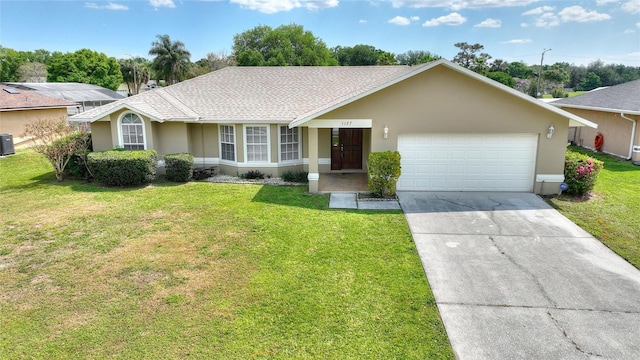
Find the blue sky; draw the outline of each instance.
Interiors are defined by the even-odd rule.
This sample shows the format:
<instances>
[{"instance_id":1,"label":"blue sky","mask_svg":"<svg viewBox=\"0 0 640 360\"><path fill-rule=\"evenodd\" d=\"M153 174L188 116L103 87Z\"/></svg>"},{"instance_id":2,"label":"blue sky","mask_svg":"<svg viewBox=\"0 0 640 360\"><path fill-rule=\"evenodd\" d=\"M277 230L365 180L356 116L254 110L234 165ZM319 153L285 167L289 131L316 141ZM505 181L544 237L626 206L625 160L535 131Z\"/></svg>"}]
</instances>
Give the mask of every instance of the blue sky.
<instances>
[{"instance_id":1,"label":"blue sky","mask_svg":"<svg viewBox=\"0 0 640 360\"><path fill-rule=\"evenodd\" d=\"M330 47L364 44L395 53L402 53L411 50L426 50L451 60L459 50L453 46L457 42L480 43L493 58L537 64L544 49L553 49L545 54L545 64L563 61L579 65L599 59L607 63L640 66L640 0L539 1L535 0L313 0L224 0L214 1L182 0L124 0L58 1L0 0L0 45L18 50L42 49L66 52L87 48L118 58L133 54L149 58L148 51L157 34L165 34L184 43L195 61L212 52L231 52L234 35L259 25L277 26L294 23L302 25Z\"/></svg>"}]
</instances>

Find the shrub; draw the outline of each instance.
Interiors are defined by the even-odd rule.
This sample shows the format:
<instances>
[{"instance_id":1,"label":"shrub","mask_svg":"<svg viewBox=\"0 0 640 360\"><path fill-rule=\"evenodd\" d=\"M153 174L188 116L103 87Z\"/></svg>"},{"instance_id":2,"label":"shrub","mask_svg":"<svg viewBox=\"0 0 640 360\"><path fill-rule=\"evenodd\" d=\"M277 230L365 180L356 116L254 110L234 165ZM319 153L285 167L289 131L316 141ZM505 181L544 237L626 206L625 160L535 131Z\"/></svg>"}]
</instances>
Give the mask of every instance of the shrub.
<instances>
[{"instance_id":1,"label":"shrub","mask_svg":"<svg viewBox=\"0 0 640 360\"><path fill-rule=\"evenodd\" d=\"M193 177L194 159L192 155L187 153L178 153L176 154L168 154L164 156L165 163L166 175L167 180L177 182L186 182Z\"/></svg>"},{"instance_id":2,"label":"shrub","mask_svg":"<svg viewBox=\"0 0 640 360\"><path fill-rule=\"evenodd\" d=\"M96 152L88 154L88 162L89 168L95 179L100 183L111 186L121 186L138 185L151 182L155 179L157 167L157 156L155 150L112 151Z\"/></svg>"},{"instance_id":3,"label":"shrub","mask_svg":"<svg viewBox=\"0 0 640 360\"><path fill-rule=\"evenodd\" d=\"M552 97L555 98L563 98L568 97L568 93L563 90L565 89L559 88L553 88L551 92Z\"/></svg>"},{"instance_id":4,"label":"shrub","mask_svg":"<svg viewBox=\"0 0 640 360\"><path fill-rule=\"evenodd\" d=\"M244 179L264 179L265 175L261 171L257 170L251 170L246 173L241 175L240 177Z\"/></svg>"},{"instance_id":5,"label":"shrub","mask_svg":"<svg viewBox=\"0 0 640 360\"><path fill-rule=\"evenodd\" d=\"M303 183L307 183L308 181L308 172L303 171L299 171L295 172L294 172L290 170L287 171L281 175L282 180L288 182Z\"/></svg>"},{"instance_id":6,"label":"shrub","mask_svg":"<svg viewBox=\"0 0 640 360\"><path fill-rule=\"evenodd\" d=\"M593 188L596 182L600 170L603 166L603 162L589 157L585 155L567 150L565 157L565 167L564 171L565 181L568 186L567 193L572 195L581 196L588 194Z\"/></svg>"},{"instance_id":7,"label":"shrub","mask_svg":"<svg viewBox=\"0 0 640 360\"><path fill-rule=\"evenodd\" d=\"M401 167L400 163L401 157L398 151L388 151L384 152L373 152L369 154L369 172L368 187L372 194L380 197L387 196L391 196L395 195L397 181L401 173Z\"/></svg>"},{"instance_id":8,"label":"shrub","mask_svg":"<svg viewBox=\"0 0 640 360\"><path fill-rule=\"evenodd\" d=\"M92 176L88 168L87 159L88 154L93 151L91 133L82 132L78 132L70 135L76 143L76 151L71 157L64 171L64 175L77 179L90 179Z\"/></svg>"}]
</instances>

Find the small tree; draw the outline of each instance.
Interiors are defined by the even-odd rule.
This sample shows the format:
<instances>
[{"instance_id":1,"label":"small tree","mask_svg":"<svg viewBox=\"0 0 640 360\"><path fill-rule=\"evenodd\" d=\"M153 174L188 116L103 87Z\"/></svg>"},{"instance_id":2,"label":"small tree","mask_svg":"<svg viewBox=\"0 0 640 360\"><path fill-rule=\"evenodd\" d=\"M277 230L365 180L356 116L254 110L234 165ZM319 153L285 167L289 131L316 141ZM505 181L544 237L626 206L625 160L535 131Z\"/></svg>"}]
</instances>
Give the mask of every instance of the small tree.
<instances>
[{"instance_id":1,"label":"small tree","mask_svg":"<svg viewBox=\"0 0 640 360\"><path fill-rule=\"evenodd\" d=\"M368 186L370 191L375 195L381 197L395 195L397 181L401 174L401 164L400 166L401 154L397 151L386 151L384 152L372 152L369 156L369 173Z\"/></svg>"},{"instance_id":2,"label":"small tree","mask_svg":"<svg viewBox=\"0 0 640 360\"><path fill-rule=\"evenodd\" d=\"M31 137L34 143L33 149L37 152L43 155L50 161L54 168L54 172L57 180L62 181L65 168L72 157L75 153L87 151L91 142L87 140L88 136L79 136L71 130L67 121L62 118L45 118L35 120L25 125L25 136Z\"/></svg>"}]
</instances>

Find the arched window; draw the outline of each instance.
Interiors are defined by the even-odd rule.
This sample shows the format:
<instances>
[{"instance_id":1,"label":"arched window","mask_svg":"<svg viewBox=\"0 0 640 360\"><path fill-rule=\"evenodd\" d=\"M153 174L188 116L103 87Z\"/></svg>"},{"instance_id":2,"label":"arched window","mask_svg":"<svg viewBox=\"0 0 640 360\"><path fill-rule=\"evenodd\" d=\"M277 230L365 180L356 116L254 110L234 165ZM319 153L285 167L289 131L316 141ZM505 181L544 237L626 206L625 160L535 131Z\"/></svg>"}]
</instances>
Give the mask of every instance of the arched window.
<instances>
[{"instance_id":1,"label":"arched window","mask_svg":"<svg viewBox=\"0 0 640 360\"><path fill-rule=\"evenodd\" d=\"M126 113L121 119L120 124L122 145L124 149L131 150L144 150L145 148L144 123L138 115L131 113Z\"/></svg>"}]
</instances>

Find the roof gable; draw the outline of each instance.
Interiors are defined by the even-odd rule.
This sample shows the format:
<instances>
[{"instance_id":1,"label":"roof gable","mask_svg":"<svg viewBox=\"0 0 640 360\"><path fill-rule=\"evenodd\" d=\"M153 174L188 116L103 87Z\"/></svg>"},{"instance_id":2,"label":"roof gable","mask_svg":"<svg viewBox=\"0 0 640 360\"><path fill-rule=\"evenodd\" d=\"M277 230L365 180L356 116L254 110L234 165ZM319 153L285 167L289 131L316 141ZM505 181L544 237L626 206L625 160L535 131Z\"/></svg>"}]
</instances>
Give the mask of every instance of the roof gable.
<instances>
[{"instance_id":1,"label":"roof gable","mask_svg":"<svg viewBox=\"0 0 640 360\"><path fill-rule=\"evenodd\" d=\"M595 90L569 98L564 98L551 103L558 107L577 108L610 112L621 112L640 115L640 80L636 80L630 82Z\"/></svg>"}]
</instances>

